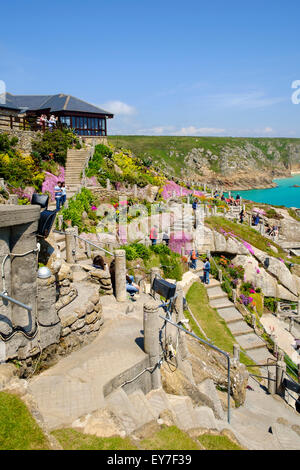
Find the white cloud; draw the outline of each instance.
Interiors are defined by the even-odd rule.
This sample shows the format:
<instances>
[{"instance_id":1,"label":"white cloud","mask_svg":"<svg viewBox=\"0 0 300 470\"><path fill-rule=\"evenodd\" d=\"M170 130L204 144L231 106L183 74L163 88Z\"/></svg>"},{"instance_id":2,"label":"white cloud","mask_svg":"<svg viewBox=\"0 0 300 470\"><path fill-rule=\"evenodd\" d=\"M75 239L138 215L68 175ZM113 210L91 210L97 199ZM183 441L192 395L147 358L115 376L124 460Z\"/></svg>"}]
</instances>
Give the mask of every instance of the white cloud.
<instances>
[{"instance_id":1,"label":"white cloud","mask_svg":"<svg viewBox=\"0 0 300 470\"><path fill-rule=\"evenodd\" d=\"M267 126L263 131L263 133L268 134L270 134L274 133L274 130L270 127Z\"/></svg>"},{"instance_id":2,"label":"white cloud","mask_svg":"<svg viewBox=\"0 0 300 470\"><path fill-rule=\"evenodd\" d=\"M285 98L279 97L268 97L262 92L256 91L251 92L241 93L228 93L212 95L208 97L208 100L215 105L219 105L223 107L237 107L247 109L253 109L271 106L279 103L286 100Z\"/></svg>"},{"instance_id":3,"label":"white cloud","mask_svg":"<svg viewBox=\"0 0 300 470\"><path fill-rule=\"evenodd\" d=\"M116 100L114 101L109 101L99 106L102 108L116 115L125 115L127 116L135 114L137 112L135 107L129 105L123 102Z\"/></svg>"},{"instance_id":4,"label":"white cloud","mask_svg":"<svg viewBox=\"0 0 300 470\"><path fill-rule=\"evenodd\" d=\"M223 134L225 131L225 129L215 128L204 127L202 128L197 128L193 126L188 126L190 127L183 127L178 131L175 132L175 135L183 136L204 135L212 135Z\"/></svg>"}]
</instances>

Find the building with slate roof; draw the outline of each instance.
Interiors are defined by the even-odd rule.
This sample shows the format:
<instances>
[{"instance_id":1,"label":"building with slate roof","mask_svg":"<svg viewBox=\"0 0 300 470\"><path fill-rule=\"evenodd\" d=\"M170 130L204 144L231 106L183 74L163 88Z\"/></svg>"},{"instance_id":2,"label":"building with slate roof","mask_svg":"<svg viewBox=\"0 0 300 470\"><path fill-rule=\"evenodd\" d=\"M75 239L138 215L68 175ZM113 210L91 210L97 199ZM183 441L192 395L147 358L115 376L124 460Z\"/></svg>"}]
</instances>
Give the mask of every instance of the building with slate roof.
<instances>
[{"instance_id":1,"label":"building with slate roof","mask_svg":"<svg viewBox=\"0 0 300 470\"><path fill-rule=\"evenodd\" d=\"M18 122L18 118L24 125L24 130L26 124L26 128L35 126L38 116L45 114L49 117L53 114L57 117L59 124L74 129L77 134L83 136L107 136L107 119L114 118L113 114L96 106L70 95L63 94L49 95L13 95L9 93L5 93L0 102L0 118L5 116L7 122L13 123Z\"/></svg>"}]
</instances>

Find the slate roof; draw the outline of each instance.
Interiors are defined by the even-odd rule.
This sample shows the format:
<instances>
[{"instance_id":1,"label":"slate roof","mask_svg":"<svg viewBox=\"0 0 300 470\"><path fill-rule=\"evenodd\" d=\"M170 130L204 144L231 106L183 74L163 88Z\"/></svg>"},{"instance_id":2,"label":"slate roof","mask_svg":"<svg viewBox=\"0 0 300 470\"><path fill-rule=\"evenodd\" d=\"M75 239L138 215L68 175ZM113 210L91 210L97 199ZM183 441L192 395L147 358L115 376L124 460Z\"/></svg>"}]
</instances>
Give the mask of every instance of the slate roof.
<instances>
[{"instance_id":1,"label":"slate roof","mask_svg":"<svg viewBox=\"0 0 300 470\"><path fill-rule=\"evenodd\" d=\"M70 95L63 94L49 95L13 95L9 93L6 93L6 104L0 104L0 108L20 109L20 111L24 112L28 110L35 110L33 111L48 109L53 113L61 111L74 111L86 113L102 114L108 117L113 117L113 114L96 106Z\"/></svg>"}]
</instances>

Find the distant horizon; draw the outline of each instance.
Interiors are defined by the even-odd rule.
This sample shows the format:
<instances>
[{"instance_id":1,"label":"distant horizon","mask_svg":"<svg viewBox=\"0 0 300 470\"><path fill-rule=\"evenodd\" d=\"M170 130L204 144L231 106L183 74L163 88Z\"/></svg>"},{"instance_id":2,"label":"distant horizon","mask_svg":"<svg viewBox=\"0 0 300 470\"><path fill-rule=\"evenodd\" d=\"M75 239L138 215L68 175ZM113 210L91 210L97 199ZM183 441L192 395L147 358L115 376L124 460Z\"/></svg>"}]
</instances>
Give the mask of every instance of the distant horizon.
<instances>
[{"instance_id":1,"label":"distant horizon","mask_svg":"<svg viewBox=\"0 0 300 470\"><path fill-rule=\"evenodd\" d=\"M107 130L112 135L188 136L258 138L300 138L300 72L299 27L300 3L296 0L282 2L270 0L249 2L214 0L208 3L201 0L187 0L184 5L178 0L154 0L150 3L137 0L101 2L94 0L87 0L84 10L79 0L54 0L50 3L41 3L35 0L26 3L20 0L14 0L1 4L2 21L0 35L0 79L11 94L50 94L67 93L110 112L115 115Z\"/></svg>"}]
</instances>

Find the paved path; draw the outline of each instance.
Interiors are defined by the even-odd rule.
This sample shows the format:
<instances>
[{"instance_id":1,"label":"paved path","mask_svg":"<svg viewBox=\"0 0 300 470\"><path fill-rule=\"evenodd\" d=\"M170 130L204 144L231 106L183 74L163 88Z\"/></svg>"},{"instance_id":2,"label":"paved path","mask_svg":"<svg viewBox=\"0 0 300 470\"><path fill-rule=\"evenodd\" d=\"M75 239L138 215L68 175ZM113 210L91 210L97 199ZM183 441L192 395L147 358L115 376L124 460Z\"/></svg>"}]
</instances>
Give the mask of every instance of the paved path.
<instances>
[{"instance_id":1,"label":"paved path","mask_svg":"<svg viewBox=\"0 0 300 470\"><path fill-rule=\"evenodd\" d=\"M90 344L62 359L54 366L29 381L29 389L37 401L40 410L48 426L52 429L68 425L81 416L102 407L104 402L103 387L113 378L143 360L146 356L140 346L141 342L137 339L142 337L142 305L150 296L142 295L134 307L136 311L129 315L125 314L126 308L134 303L130 301L118 305L113 296L103 296L103 311L104 325L95 340Z\"/></svg>"},{"instance_id":2,"label":"paved path","mask_svg":"<svg viewBox=\"0 0 300 470\"><path fill-rule=\"evenodd\" d=\"M300 356L296 350L291 346L294 342L294 338L292 334L287 331L287 323L283 321L276 317L272 314L266 315L266 314L261 317L261 322L265 328L268 334L273 333L278 343L279 348L286 352L296 365L300 363Z\"/></svg>"}]
</instances>

